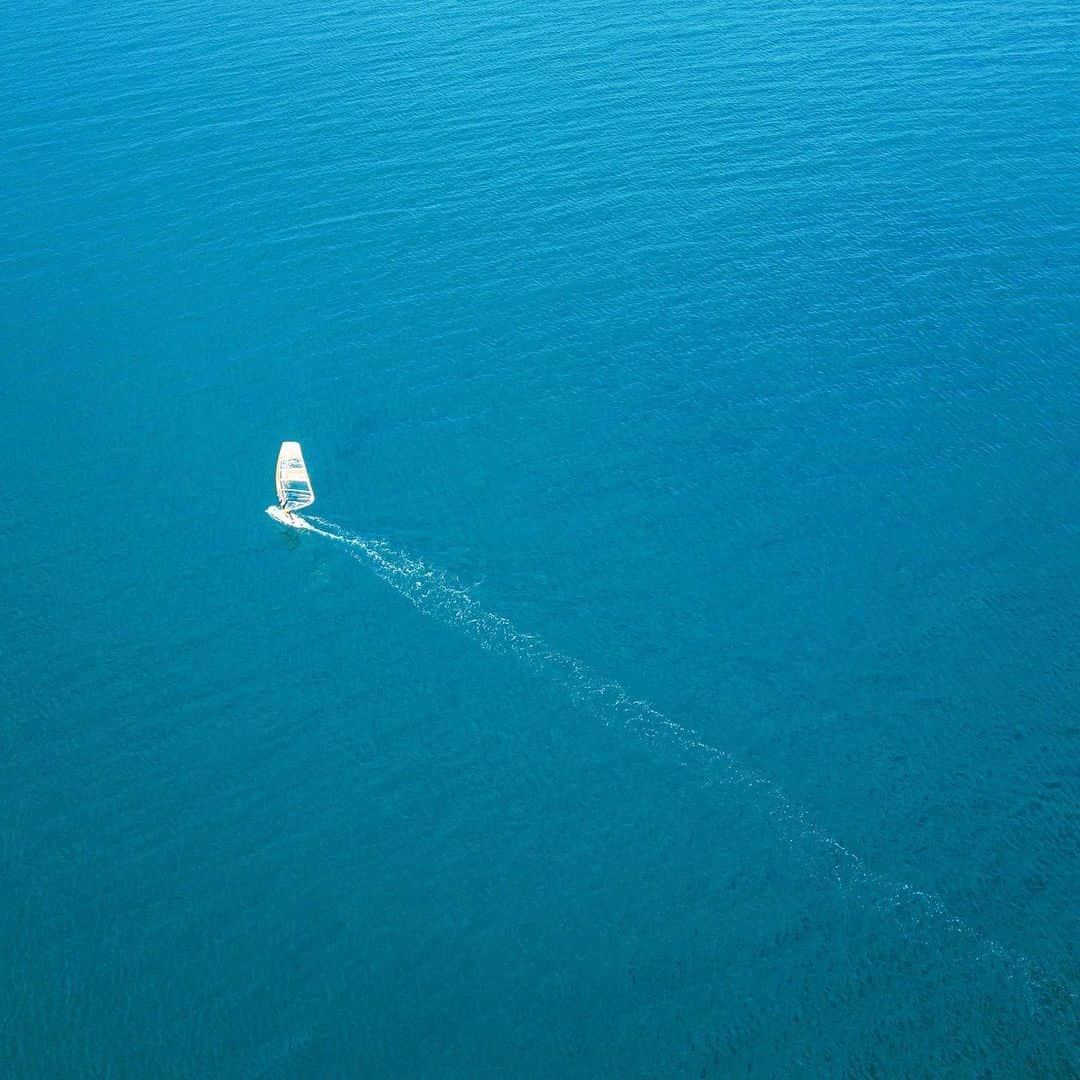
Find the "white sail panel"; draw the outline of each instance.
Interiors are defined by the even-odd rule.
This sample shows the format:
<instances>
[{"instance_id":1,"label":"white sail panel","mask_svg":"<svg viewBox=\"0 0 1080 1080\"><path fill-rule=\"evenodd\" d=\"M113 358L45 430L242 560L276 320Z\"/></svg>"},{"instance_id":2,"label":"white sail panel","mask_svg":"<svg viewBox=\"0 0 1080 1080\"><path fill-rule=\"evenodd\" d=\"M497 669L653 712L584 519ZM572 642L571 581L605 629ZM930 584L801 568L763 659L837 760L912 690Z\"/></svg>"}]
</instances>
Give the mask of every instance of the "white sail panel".
<instances>
[{"instance_id":1,"label":"white sail panel","mask_svg":"<svg viewBox=\"0 0 1080 1080\"><path fill-rule=\"evenodd\" d=\"M276 480L279 506L286 512L291 513L312 505L315 497L299 442L282 442L277 461Z\"/></svg>"}]
</instances>

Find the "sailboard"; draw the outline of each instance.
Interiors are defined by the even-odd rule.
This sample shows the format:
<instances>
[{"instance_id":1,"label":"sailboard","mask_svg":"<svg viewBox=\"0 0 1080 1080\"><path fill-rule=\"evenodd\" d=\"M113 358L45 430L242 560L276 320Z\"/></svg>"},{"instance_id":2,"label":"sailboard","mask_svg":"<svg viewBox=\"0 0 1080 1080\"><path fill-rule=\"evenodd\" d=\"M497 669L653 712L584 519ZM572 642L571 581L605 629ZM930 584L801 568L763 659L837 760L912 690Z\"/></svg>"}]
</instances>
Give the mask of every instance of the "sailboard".
<instances>
[{"instance_id":1,"label":"sailboard","mask_svg":"<svg viewBox=\"0 0 1080 1080\"><path fill-rule=\"evenodd\" d=\"M277 521L293 527L306 528L310 527L296 512L313 504L315 496L299 442L286 441L281 444L276 465L276 475L277 505L268 507L266 512Z\"/></svg>"}]
</instances>

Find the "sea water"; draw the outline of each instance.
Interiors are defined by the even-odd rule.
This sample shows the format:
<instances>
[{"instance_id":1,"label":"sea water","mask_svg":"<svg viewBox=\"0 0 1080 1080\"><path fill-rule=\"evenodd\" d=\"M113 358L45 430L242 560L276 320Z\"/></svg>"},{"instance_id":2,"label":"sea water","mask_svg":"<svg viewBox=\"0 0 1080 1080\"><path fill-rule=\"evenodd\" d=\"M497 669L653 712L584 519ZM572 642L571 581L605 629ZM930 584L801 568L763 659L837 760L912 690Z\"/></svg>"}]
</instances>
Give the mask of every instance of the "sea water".
<instances>
[{"instance_id":1,"label":"sea water","mask_svg":"<svg viewBox=\"0 0 1080 1080\"><path fill-rule=\"evenodd\" d=\"M7 6L0 34L0 342L5 360L0 790L0 1067L17 1077L1074 1076L1078 1071L1078 741L1080 362L1079 17L1063 0L744 2L221 5L135 2ZM318 496L313 532L286 530L265 517L279 442L301 440Z\"/></svg>"}]
</instances>

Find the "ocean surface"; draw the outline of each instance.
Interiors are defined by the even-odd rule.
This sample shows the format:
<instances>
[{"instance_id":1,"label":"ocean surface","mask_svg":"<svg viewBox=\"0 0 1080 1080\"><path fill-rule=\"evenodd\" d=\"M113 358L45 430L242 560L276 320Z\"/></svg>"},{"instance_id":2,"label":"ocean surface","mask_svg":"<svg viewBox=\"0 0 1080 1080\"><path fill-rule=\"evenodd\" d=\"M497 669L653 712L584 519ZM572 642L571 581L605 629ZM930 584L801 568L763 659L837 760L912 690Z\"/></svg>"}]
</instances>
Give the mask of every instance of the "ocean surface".
<instances>
[{"instance_id":1,"label":"ocean surface","mask_svg":"<svg viewBox=\"0 0 1080 1080\"><path fill-rule=\"evenodd\" d=\"M16 1078L1078 1077L1080 1072L1080 10L1074 0L766 0L221 3L4 3L0 31L0 429L4 444L0 637L0 1075ZM302 441L318 496L311 531L287 531L265 516L281 440Z\"/></svg>"}]
</instances>

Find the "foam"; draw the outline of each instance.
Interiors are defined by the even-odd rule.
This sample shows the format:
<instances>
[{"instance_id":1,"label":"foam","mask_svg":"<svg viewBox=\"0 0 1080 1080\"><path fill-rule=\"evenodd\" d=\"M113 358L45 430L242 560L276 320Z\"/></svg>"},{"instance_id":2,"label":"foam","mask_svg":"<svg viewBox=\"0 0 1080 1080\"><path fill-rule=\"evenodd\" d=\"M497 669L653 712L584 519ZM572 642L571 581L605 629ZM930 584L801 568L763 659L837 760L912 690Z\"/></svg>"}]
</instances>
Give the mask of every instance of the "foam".
<instances>
[{"instance_id":1,"label":"foam","mask_svg":"<svg viewBox=\"0 0 1080 1080\"><path fill-rule=\"evenodd\" d=\"M996 964L1020 989L1032 1016L1074 1026L1076 994L1028 957L997 942L951 911L940 898L907 882L892 880L870 869L862 857L820 827L769 777L740 763L730 752L711 744L693 730L673 720L647 702L634 697L624 686L595 672L580 661L549 646L541 637L518 630L507 618L484 608L468 591L419 559L393 548L387 541L350 534L333 523L311 514L310 531L341 544L418 610L443 623L457 628L487 651L514 657L531 670L566 691L572 703L604 723L678 749L709 771L709 780L744 790L771 819L779 839L811 865L815 873L828 876L844 892L856 894L863 902L887 914L908 937L916 937L931 924L967 945L976 963Z\"/></svg>"}]
</instances>

